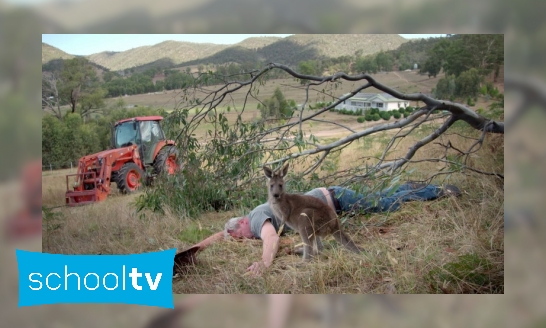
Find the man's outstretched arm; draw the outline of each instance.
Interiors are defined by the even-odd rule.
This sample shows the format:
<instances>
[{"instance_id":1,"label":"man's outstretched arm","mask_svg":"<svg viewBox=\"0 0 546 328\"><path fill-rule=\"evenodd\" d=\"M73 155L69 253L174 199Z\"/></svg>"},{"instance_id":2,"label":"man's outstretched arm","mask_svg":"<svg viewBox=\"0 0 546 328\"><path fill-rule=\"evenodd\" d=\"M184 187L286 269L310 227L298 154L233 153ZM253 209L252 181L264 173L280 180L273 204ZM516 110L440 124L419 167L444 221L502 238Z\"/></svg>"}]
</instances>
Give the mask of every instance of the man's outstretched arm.
<instances>
[{"instance_id":1,"label":"man's outstretched arm","mask_svg":"<svg viewBox=\"0 0 546 328\"><path fill-rule=\"evenodd\" d=\"M263 241L263 249L262 260L254 263L246 270L256 274L261 274L261 270L265 267L265 268L269 267L272 263L278 251L279 247L279 237L274 227L270 221L266 221L263 225L261 231L261 236L260 236Z\"/></svg>"},{"instance_id":2,"label":"man's outstretched arm","mask_svg":"<svg viewBox=\"0 0 546 328\"><path fill-rule=\"evenodd\" d=\"M212 235L198 243L193 246L199 246L199 250L203 250L205 248L209 246L213 243L217 241L225 239L224 238L224 232L222 231Z\"/></svg>"}]
</instances>

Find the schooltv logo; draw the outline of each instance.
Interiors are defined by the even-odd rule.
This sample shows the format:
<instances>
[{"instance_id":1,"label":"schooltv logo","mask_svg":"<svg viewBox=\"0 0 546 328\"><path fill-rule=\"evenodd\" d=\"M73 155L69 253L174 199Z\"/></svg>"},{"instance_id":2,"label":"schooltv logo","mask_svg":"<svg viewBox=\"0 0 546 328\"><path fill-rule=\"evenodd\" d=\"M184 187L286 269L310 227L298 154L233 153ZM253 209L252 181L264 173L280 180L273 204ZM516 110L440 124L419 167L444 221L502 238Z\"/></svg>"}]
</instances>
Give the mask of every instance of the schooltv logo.
<instances>
[{"instance_id":1,"label":"schooltv logo","mask_svg":"<svg viewBox=\"0 0 546 328\"><path fill-rule=\"evenodd\" d=\"M174 259L176 249L142 254L120 255L71 255L51 254L16 250L19 274L19 306L29 306L59 303L121 303L174 308L172 289L172 279Z\"/></svg>"}]
</instances>

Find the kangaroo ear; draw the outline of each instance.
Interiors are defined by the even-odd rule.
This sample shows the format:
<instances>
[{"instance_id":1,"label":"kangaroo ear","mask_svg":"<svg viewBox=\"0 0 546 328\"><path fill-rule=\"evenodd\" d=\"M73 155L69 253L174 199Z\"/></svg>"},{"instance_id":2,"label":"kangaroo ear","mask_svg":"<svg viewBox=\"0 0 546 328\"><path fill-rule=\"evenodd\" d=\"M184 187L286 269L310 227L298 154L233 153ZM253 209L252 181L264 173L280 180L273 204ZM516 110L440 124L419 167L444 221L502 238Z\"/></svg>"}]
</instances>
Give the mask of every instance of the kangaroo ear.
<instances>
[{"instance_id":1,"label":"kangaroo ear","mask_svg":"<svg viewBox=\"0 0 546 328\"><path fill-rule=\"evenodd\" d=\"M267 178L271 179L273 173L271 169L271 168L268 167L264 165L263 167L264 173Z\"/></svg>"},{"instance_id":2,"label":"kangaroo ear","mask_svg":"<svg viewBox=\"0 0 546 328\"><path fill-rule=\"evenodd\" d=\"M288 171L289 165L289 163L287 163L282 167L281 172L281 177L285 177Z\"/></svg>"}]
</instances>

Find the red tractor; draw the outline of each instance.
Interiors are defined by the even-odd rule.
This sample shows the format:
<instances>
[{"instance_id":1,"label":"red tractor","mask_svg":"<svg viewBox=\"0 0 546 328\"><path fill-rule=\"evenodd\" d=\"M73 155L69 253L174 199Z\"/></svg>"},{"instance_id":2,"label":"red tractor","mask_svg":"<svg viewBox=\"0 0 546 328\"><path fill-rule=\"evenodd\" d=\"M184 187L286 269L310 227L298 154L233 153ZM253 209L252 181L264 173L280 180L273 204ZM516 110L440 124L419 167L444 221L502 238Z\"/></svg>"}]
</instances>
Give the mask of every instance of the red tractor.
<instances>
[{"instance_id":1,"label":"red tractor","mask_svg":"<svg viewBox=\"0 0 546 328\"><path fill-rule=\"evenodd\" d=\"M110 191L110 182L115 182L121 193L131 193L139 189L143 183L149 184L154 177L160 174L174 174L179 168L179 156L174 141L166 139L160 124L163 117L159 116L146 116L121 120L116 123L112 130L112 149L107 150L80 158L76 174L67 175L67 180L66 204L73 206L92 203L106 199ZM74 180L71 191L69 184L70 176Z\"/></svg>"}]
</instances>

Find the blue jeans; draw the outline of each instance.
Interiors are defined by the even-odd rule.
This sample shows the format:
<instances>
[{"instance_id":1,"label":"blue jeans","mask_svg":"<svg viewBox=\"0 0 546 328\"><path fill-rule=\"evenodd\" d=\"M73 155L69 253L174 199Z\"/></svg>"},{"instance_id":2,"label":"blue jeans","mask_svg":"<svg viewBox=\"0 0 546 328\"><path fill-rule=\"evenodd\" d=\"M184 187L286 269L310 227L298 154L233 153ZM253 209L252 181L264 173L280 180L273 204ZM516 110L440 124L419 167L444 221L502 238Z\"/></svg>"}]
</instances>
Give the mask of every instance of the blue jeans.
<instances>
[{"instance_id":1,"label":"blue jeans","mask_svg":"<svg viewBox=\"0 0 546 328\"><path fill-rule=\"evenodd\" d=\"M365 196L349 189L337 186L330 187L329 189L333 190L341 208L341 212L386 212L399 210L402 202L415 200L420 201L437 199L440 195L443 188L431 184L424 187L420 186L416 186L410 183L406 183L399 186L395 192L388 196L390 189L386 189L381 192L375 192Z\"/></svg>"}]
</instances>

